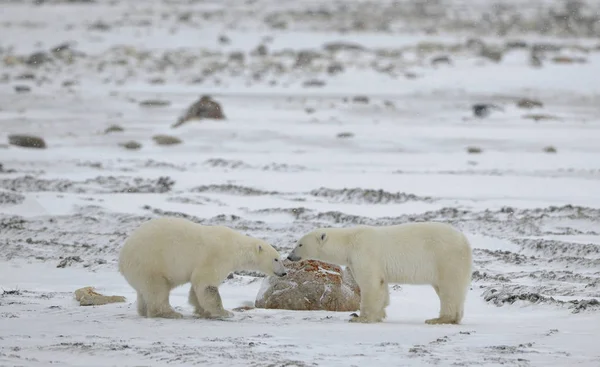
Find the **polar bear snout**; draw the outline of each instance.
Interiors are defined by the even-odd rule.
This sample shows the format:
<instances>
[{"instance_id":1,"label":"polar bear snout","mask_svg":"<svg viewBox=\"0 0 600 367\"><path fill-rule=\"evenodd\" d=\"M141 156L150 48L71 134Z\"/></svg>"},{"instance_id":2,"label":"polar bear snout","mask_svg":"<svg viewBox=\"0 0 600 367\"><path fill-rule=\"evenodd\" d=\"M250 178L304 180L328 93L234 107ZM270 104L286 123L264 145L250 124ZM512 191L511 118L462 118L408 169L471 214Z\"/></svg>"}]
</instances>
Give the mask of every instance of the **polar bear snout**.
<instances>
[{"instance_id":1,"label":"polar bear snout","mask_svg":"<svg viewBox=\"0 0 600 367\"><path fill-rule=\"evenodd\" d=\"M291 252L288 256L287 259L293 262L300 261L302 258L294 253L295 252Z\"/></svg>"},{"instance_id":2,"label":"polar bear snout","mask_svg":"<svg viewBox=\"0 0 600 367\"><path fill-rule=\"evenodd\" d=\"M274 262L274 269L273 273L277 276L282 277L286 275L287 275L287 270L280 260L279 259L275 259Z\"/></svg>"}]
</instances>

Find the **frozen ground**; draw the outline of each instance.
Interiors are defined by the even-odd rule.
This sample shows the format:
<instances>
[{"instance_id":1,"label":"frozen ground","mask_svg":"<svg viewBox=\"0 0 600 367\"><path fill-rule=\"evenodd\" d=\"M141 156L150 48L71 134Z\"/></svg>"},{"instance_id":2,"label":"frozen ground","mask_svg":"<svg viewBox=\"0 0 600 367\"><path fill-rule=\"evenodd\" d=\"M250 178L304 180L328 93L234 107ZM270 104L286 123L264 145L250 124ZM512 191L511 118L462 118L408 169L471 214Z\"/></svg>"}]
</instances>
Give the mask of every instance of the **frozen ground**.
<instances>
[{"instance_id":1,"label":"frozen ground","mask_svg":"<svg viewBox=\"0 0 600 367\"><path fill-rule=\"evenodd\" d=\"M600 47L596 5L569 9L549 1L504 1L492 8L483 1L432 1L424 8L415 1L366 3L357 1L225 1L169 2L131 1L89 3L0 1L0 365L5 366L141 366L179 365L244 366L406 366L439 365L600 366L600 143ZM349 324L349 313L260 310L238 311L231 321L206 321L192 318L184 286L174 291L171 302L187 316L184 320L146 320L136 316L133 292L116 271L117 252L128 233L146 219L161 214L184 215L201 223L224 224L272 242L284 256L301 234L315 227L436 220L452 223L466 232L474 245L475 271L462 326L427 326L423 321L439 311L436 296L429 287L393 286L387 321L378 325ZM222 284L223 303L231 309L254 301L262 278L242 272ZM184 110L202 94L211 94L223 107L227 120L193 122L170 128ZM127 296L127 303L81 308L73 298L73 290L90 284L103 293ZM8 134L32 134L45 138L47 149L29 149L8 145ZM476 103L494 103L502 108L483 118L474 117L471 107ZM158 133L179 137L183 144L159 147L151 138ZM521 98L540 100L544 106L528 109L517 106ZM118 144L133 140L143 147L129 151ZM164 101L159 107L143 107L146 100ZM110 125L119 125L124 131L104 133Z\"/></svg>"}]
</instances>

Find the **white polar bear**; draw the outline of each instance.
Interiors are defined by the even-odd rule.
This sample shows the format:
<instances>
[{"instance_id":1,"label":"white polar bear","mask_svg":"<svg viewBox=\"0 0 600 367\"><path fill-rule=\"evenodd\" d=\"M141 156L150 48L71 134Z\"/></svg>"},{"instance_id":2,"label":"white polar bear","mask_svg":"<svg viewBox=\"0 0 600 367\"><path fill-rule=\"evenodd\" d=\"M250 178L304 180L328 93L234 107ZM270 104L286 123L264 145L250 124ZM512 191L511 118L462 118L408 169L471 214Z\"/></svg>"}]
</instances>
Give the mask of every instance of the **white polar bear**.
<instances>
[{"instance_id":1,"label":"white polar bear","mask_svg":"<svg viewBox=\"0 0 600 367\"><path fill-rule=\"evenodd\" d=\"M244 235L224 226L204 226L186 219L171 217L161 217L144 222L129 236L120 252L118 270L137 292L137 310L140 315L146 317L181 318L181 314L173 310L169 302L170 291L178 286L191 282L189 294L189 303L194 306L196 315L206 318L233 317L232 313L223 308L218 287L228 274L237 270L255 270L270 275L285 276L287 271L280 260L280 254L270 245L264 241Z\"/></svg>"},{"instance_id":2,"label":"white polar bear","mask_svg":"<svg viewBox=\"0 0 600 367\"><path fill-rule=\"evenodd\" d=\"M381 322L386 316L385 309L389 304L389 292L388 283L414 284L421 285L428 284L433 286L440 300L440 313L438 318L426 320L426 324L458 324L463 317L465 300L471 280L472 252L470 244L463 234L448 224L434 222L416 222L404 224L378 227L368 226L360 226L348 228L323 228L315 230L303 236L288 257L292 262L304 259L314 259L348 266L361 290L360 316L355 316L350 322Z\"/></svg>"}]
</instances>

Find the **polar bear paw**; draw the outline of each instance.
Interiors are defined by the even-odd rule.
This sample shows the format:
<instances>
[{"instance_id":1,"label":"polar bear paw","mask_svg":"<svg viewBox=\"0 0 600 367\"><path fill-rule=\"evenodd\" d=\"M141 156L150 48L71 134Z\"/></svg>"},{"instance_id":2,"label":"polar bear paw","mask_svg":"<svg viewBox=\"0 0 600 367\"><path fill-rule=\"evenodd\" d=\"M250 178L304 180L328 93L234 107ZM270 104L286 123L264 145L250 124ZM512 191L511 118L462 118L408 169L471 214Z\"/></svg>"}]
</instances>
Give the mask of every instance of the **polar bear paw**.
<instances>
[{"instance_id":1,"label":"polar bear paw","mask_svg":"<svg viewBox=\"0 0 600 367\"><path fill-rule=\"evenodd\" d=\"M447 316L442 316L442 317L430 319L426 320L425 323L430 325L441 324L458 324L458 321L454 318Z\"/></svg>"},{"instance_id":2,"label":"polar bear paw","mask_svg":"<svg viewBox=\"0 0 600 367\"><path fill-rule=\"evenodd\" d=\"M234 317L234 313L230 311L226 310L222 310L217 313L213 314L211 314L209 318L216 319L225 319Z\"/></svg>"},{"instance_id":3,"label":"polar bear paw","mask_svg":"<svg viewBox=\"0 0 600 367\"><path fill-rule=\"evenodd\" d=\"M360 316L355 313L351 314L351 319L350 317L349 322L354 323L372 323L377 321L371 320L361 315L362 316Z\"/></svg>"},{"instance_id":4,"label":"polar bear paw","mask_svg":"<svg viewBox=\"0 0 600 367\"><path fill-rule=\"evenodd\" d=\"M180 313L175 311L166 311L162 312L156 313L151 313L150 312L149 317L154 318L176 319L182 319L183 317L184 316Z\"/></svg>"}]
</instances>

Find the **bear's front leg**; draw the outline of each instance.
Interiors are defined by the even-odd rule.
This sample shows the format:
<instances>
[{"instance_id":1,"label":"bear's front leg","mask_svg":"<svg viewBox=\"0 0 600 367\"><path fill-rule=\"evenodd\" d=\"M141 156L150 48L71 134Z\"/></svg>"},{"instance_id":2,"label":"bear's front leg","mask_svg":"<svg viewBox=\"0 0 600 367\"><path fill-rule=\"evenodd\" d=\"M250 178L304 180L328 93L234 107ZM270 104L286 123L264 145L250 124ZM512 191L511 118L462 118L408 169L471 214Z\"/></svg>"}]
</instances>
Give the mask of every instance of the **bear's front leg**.
<instances>
[{"instance_id":1,"label":"bear's front leg","mask_svg":"<svg viewBox=\"0 0 600 367\"><path fill-rule=\"evenodd\" d=\"M381 322L386 317L385 308L389 302L389 290L385 282L382 277L374 277L368 280L363 279L357 280L361 293L360 315L354 316L349 320L350 322L367 323L372 323Z\"/></svg>"},{"instance_id":2,"label":"bear's front leg","mask_svg":"<svg viewBox=\"0 0 600 367\"><path fill-rule=\"evenodd\" d=\"M189 294L188 301L194 308L194 313L198 316L202 318L208 318L210 315L204 309L200 304L198 300L198 297L194 289L194 288L193 284L190 288Z\"/></svg>"},{"instance_id":3,"label":"bear's front leg","mask_svg":"<svg viewBox=\"0 0 600 367\"><path fill-rule=\"evenodd\" d=\"M217 286L213 285L200 284L196 285L193 285L197 298L199 309L204 310L204 314L199 315L206 318L230 318L234 316L233 312L228 311L223 308L222 301Z\"/></svg>"}]
</instances>

